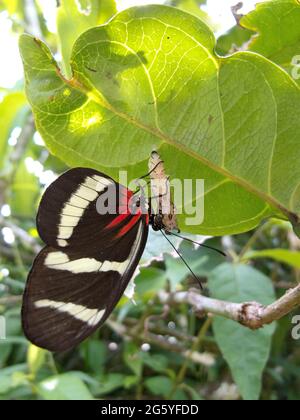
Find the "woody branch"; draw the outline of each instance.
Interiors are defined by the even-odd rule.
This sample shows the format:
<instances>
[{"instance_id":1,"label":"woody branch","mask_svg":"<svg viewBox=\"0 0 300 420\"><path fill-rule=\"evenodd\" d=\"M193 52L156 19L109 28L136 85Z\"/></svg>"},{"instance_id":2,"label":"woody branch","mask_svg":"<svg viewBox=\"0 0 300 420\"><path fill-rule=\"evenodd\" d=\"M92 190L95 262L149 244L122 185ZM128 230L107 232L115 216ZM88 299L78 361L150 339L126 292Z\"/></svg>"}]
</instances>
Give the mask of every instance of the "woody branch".
<instances>
[{"instance_id":1,"label":"woody branch","mask_svg":"<svg viewBox=\"0 0 300 420\"><path fill-rule=\"evenodd\" d=\"M237 322L251 329L255 330L260 328L282 318L300 305L300 284L298 286L287 291L285 295L275 302L268 306L264 306L257 302L233 303L214 299L203 296L196 291L192 290L185 292L181 292L171 295L164 292L160 293L160 301L163 303L186 303L192 306L198 315L202 316L206 313L222 316Z\"/></svg>"}]
</instances>

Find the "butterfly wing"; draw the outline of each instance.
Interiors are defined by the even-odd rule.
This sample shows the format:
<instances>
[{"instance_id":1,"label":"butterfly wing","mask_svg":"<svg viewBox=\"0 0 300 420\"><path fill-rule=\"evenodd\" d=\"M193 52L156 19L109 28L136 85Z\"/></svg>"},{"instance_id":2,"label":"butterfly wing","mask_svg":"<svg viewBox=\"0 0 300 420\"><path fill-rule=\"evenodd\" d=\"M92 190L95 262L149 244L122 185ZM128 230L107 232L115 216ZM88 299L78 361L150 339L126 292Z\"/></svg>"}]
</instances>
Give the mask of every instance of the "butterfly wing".
<instances>
[{"instance_id":1,"label":"butterfly wing","mask_svg":"<svg viewBox=\"0 0 300 420\"><path fill-rule=\"evenodd\" d=\"M101 248L108 246L120 234L139 220L141 214L132 215L128 210L128 203L132 196L132 192L109 177L95 170L86 168L75 168L68 171L61 176L48 187L43 196L39 208L37 218L37 226L40 237L49 246L76 250L80 250L86 247L94 248L97 253L100 238L101 240ZM99 214L100 200L104 207L103 214Z\"/></svg>"},{"instance_id":2,"label":"butterfly wing","mask_svg":"<svg viewBox=\"0 0 300 420\"><path fill-rule=\"evenodd\" d=\"M63 238L59 237L60 227L66 211L75 206L74 190L77 196L84 200L89 193L83 187L78 195L79 187L89 179L95 176L115 182L96 171L80 169L69 171L48 188L41 202L38 217L38 228L41 236L47 245L36 258L28 278L23 300L22 317L24 331L29 340L38 346L53 351L65 351L75 346L103 324L117 304L128 284L138 264L146 243L148 232L148 221L145 215L120 214L120 205L116 215L100 215L95 208L97 200L104 190L98 191L84 208L79 221L72 228L71 234ZM117 184L117 188L122 188L126 197L132 196L125 188ZM89 242L85 234L82 240L81 232L85 232L85 226L90 236ZM58 246L58 240L68 241L66 246Z\"/></svg>"}]
</instances>

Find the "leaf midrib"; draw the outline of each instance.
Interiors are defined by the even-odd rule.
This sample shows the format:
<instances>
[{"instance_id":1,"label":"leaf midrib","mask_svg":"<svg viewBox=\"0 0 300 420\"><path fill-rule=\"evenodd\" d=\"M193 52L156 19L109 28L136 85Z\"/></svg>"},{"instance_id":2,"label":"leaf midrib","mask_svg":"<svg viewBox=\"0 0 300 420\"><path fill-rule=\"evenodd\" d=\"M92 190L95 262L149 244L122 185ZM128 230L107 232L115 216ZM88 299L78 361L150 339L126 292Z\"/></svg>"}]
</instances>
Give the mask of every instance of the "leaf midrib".
<instances>
[{"instance_id":1,"label":"leaf midrib","mask_svg":"<svg viewBox=\"0 0 300 420\"><path fill-rule=\"evenodd\" d=\"M260 198L271 206L276 208L288 218L293 220L299 217L290 211L274 198L270 196L262 191L260 191L243 179L238 177L230 172L225 168L219 166L180 143L160 130L147 125L132 117L131 117L115 108L108 102L104 98L96 89L91 90L80 81L74 77L69 80L65 79L63 75L57 70L59 77L63 79L64 83L68 84L72 88L78 90L99 105L131 124L155 136L162 141L174 147L205 165L211 169L229 179Z\"/></svg>"}]
</instances>

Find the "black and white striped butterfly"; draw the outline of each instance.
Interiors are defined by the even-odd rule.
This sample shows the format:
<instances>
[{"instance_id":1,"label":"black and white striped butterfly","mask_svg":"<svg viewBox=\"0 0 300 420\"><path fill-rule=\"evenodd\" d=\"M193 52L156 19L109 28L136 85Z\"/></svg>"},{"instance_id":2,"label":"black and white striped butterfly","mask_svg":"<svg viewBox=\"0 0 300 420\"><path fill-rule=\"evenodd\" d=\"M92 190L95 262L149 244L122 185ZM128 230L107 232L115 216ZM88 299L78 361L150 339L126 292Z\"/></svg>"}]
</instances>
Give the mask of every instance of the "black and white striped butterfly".
<instances>
[{"instance_id":1,"label":"black and white striped butterfly","mask_svg":"<svg viewBox=\"0 0 300 420\"><path fill-rule=\"evenodd\" d=\"M167 223L171 229L176 225L175 214L163 215L159 214L153 215L150 210L144 213L138 201L135 213L129 210L129 203L134 193L107 176L93 169L77 168L68 171L51 184L45 192L40 204L37 219L37 226L39 234L46 246L36 258L29 274L23 300L22 315L23 329L28 339L37 346L56 352L65 351L77 345L103 324L119 301L132 277L144 250L150 224L156 230L164 229L168 232ZM115 187L116 210L114 214L99 214L96 203L111 186ZM152 154L154 171L161 165L158 154Z\"/></svg>"}]
</instances>

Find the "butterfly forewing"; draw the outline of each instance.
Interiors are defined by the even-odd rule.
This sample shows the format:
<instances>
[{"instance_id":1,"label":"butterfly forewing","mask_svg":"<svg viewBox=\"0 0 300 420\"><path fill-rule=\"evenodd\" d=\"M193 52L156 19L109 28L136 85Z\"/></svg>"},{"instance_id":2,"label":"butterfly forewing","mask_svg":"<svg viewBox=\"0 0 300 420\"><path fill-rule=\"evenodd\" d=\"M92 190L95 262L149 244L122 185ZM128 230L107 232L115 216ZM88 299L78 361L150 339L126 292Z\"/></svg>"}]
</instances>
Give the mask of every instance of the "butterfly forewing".
<instances>
[{"instance_id":1,"label":"butterfly forewing","mask_svg":"<svg viewBox=\"0 0 300 420\"><path fill-rule=\"evenodd\" d=\"M121 297L135 270L145 246L148 232L148 221L146 216L141 214L120 214L120 206L124 206L122 195L129 197L132 193L109 178L93 170L79 168L70 171L63 175L48 188L41 202L38 217L38 227L40 235L47 245L37 257L29 275L23 301L22 317L24 330L29 340L38 346L53 351L64 351L70 349L90 335L94 330L103 324ZM117 190L122 189L117 214L100 215L97 211L96 201L107 188L101 188L101 183L116 183ZM75 213L78 207L78 219L67 219L67 216L74 217L69 213ZM69 230L63 231L68 221L71 226L67 226ZM97 180L97 184L89 180Z\"/></svg>"},{"instance_id":2,"label":"butterfly forewing","mask_svg":"<svg viewBox=\"0 0 300 420\"><path fill-rule=\"evenodd\" d=\"M117 237L117 233L132 220L131 216L127 211L127 202L130 191L107 176L92 169L76 168L68 171L50 185L43 196L39 208L37 219L37 226L40 237L48 246L76 249L80 250L88 246L91 253L93 246L98 253L98 244L100 239L102 249L108 245ZM111 211L104 214L98 213L97 202L101 196L109 193L112 200ZM116 217L120 212L124 213L117 219L118 223L114 224ZM137 221L139 216L135 216L132 221Z\"/></svg>"}]
</instances>

